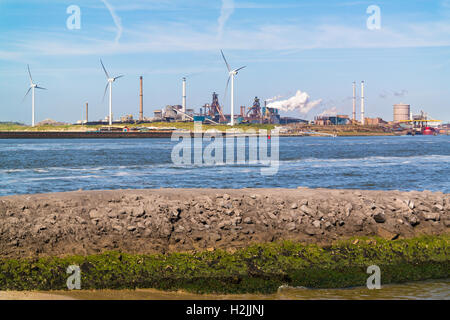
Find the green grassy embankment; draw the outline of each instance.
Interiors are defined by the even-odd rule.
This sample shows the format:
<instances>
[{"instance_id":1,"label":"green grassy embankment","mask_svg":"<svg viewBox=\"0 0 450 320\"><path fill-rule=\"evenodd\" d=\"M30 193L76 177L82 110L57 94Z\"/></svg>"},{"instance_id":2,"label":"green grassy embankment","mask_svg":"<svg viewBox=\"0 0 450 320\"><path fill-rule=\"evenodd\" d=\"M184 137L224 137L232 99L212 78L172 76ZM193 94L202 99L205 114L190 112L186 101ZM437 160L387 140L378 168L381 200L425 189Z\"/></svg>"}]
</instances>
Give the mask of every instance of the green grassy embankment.
<instances>
[{"instance_id":1,"label":"green grassy embankment","mask_svg":"<svg viewBox=\"0 0 450 320\"><path fill-rule=\"evenodd\" d=\"M107 125L67 125L59 126L47 125L34 127L15 124L0 124L0 131L24 131L31 132L54 131L85 131L96 130ZM116 124L112 126L120 128L127 127L131 128L138 127L145 127L168 128L174 128L194 131L194 122L188 122L184 123L182 122L176 123L158 122L156 123L128 124ZM252 129L257 131L261 129L271 130L275 128L275 125L259 124L243 124L232 127L225 125L213 125L203 124L201 129L206 130L214 129L220 131L225 131L232 128L245 130Z\"/></svg>"}]
</instances>

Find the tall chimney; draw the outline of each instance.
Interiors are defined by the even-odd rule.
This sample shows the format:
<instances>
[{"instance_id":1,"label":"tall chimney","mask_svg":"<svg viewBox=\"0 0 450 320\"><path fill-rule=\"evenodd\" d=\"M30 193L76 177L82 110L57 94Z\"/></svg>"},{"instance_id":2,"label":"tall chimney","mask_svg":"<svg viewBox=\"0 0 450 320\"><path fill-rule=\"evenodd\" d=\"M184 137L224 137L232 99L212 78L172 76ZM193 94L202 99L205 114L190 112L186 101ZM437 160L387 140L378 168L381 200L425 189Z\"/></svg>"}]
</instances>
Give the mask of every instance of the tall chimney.
<instances>
[{"instance_id":1,"label":"tall chimney","mask_svg":"<svg viewBox=\"0 0 450 320\"><path fill-rule=\"evenodd\" d=\"M361 84L361 124L364 125L365 125L365 107L364 102L365 104L364 89L364 81L362 81Z\"/></svg>"},{"instance_id":2,"label":"tall chimney","mask_svg":"<svg viewBox=\"0 0 450 320\"><path fill-rule=\"evenodd\" d=\"M144 77L140 76L140 108L139 117L139 121L143 122L144 121L143 110L143 78Z\"/></svg>"},{"instance_id":3,"label":"tall chimney","mask_svg":"<svg viewBox=\"0 0 450 320\"><path fill-rule=\"evenodd\" d=\"M356 121L356 82L353 82L353 113L352 118L354 124Z\"/></svg>"},{"instance_id":4,"label":"tall chimney","mask_svg":"<svg viewBox=\"0 0 450 320\"><path fill-rule=\"evenodd\" d=\"M88 122L88 102L86 102L86 125Z\"/></svg>"},{"instance_id":5,"label":"tall chimney","mask_svg":"<svg viewBox=\"0 0 450 320\"><path fill-rule=\"evenodd\" d=\"M182 112L184 113L183 116L183 120L185 120L185 115L184 115L186 112L186 79L187 78L183 77L182 96Z\"/></svg>"}]
</instances>

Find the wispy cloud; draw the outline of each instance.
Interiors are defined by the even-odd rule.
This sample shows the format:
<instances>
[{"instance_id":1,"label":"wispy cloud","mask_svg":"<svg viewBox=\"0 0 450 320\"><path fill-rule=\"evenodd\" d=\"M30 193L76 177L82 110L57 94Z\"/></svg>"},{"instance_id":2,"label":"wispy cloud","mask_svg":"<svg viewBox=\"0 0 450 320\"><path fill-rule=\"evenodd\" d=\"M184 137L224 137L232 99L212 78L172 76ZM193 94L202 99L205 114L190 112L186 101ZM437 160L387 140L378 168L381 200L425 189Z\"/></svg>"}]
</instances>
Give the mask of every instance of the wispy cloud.
<instances>
[{"instance_id":1,"label":"wispy cloud","mask_svg":"<svg viewBox=\"0 0 450 320\"><path fill-rule=\"evenodd\" d=\"M408 92L407 90L403 89L403 90L395 92L394 91L394 96L397 97L401 97L405 96Z\"/></svg>"},{"instance_id":2,"label":"wispy cloud","mask_svg":"<svg viewBox=\"0 0 450 320\"><path fill-rule=\"evenodd\" d=\"M220 16L218 19L218 39L222 38L224 30L226 23L229 19L233 13L235 9L235 5L234 0L222 0L222 4Z\"/></svg>"},{"instance_id":3,"label":"wispy cloud","mask_svg":"<svg viewBox=\"0 0 450 320\"><path fill-rule=\"evenodd\" d=\"M409 92L405 89L401 89L403 90L395 91L383 91L383 92L379 94L379 98L385 99L391 97L391 96L396 97L403 97L407 95L408 93Z\"/></svg>"},{"instance_id":4,"label":"wispy cloud","mask_svg":"<svg viewBox=\"0 0 450 320\"><path fill-rule=\"evenodd\" d=\"M107 8L109 11L112 17L117 29L117 35L116 33L115 43L117 44L119 41L122 35L123 31L122 23L120 17L116 14L115 10L110 4L107 0L101 0Z\"/></svg>"},{"instance_id":5,"label":"wispy cloud","mask_svg":"<svg viewBox=\"0 0 450 320\"><path fill-rule=\"evenodd\" d=\"M239 23L227 25L226 37L221 38L227 24L237 5L233 0L223 0L220 18L218 20L218 34L215 26L208 25L207 20L193 21L179 20L162 22L150 21L136 21L123 27L119 16L108 0L101 0L113 18L117 31L115 42L105 40L106 32L111 32L102 24L83 28L82 33L73 34L68 39L67 32L51 31L27 33L17 32L7 32L0 41L5 44L0 53L0 60L12 60L20 54L21 57L45 55L52 56L109 55L169 52L200 52L215 51L219 49L277 53L268 57L284 59L283 52L292 57L299 51L311 49L391 48L444 47L450 47L450 22L445 20L424 21L412 24L407 21L402 21L376 32L348 23L325 23L309 24L298 22L259 21L249 26L242 27Z\"/></svg>"}]
</instances>

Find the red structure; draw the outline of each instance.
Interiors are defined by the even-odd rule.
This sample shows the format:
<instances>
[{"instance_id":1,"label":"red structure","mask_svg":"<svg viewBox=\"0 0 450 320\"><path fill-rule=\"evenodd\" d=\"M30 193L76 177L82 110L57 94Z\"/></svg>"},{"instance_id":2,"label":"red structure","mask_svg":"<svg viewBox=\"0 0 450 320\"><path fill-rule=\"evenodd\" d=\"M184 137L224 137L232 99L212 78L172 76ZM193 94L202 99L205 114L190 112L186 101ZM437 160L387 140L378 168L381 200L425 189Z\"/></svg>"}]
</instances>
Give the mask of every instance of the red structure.
<instances>
[{"instance_id":1,"label":"red structure","mask_svg":"<svg viewBox=\"0 0 450 320\"><path fill-rule=\"evenodd\" d=\"M212 105L207 104L204 106L204 110L205 116L209 117L213 120L219 122L227 122L227 120L223 113L222 108L219 103L218 95L214 91L213 96Z\"/></svg>"}]
</instances>

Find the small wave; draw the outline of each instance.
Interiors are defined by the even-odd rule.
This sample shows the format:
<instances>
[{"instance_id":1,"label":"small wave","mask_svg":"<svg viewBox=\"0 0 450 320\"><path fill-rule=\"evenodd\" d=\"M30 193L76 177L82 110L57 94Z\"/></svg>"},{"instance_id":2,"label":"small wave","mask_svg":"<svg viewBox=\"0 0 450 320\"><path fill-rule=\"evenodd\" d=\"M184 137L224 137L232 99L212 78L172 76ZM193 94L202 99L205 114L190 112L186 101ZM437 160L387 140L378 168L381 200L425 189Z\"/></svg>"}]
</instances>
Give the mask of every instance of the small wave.
<instances>
[{"instance_id":1,"label":"small wave","mask_svg":"<svg viewBox=\"0 0 450 320\"><path fill-rule=\"evenodd\" d=\"M430 160L445 162L450 162L450 155L431 155L419 156L416 155L412 156L377 156L356 158L314 158L316 157L303 158L284 160L280 160L280 163L287 163L310 162L336 162L359 161L357 162L366 161L404 161L405 159L421 161L422 162L427 162Z\"/></svg>"},{"instance_id":2,"label":"small wave","mask_svg":"<svg viewBox=\"0 0 450 320\"><path fill-rule=\"evenodd\" d=\"M39 173L47 173L50 171L43 169L35 169L32 171Z\"/></svg>"},{"instance_id":3,"label":"small wave","mask_svg":"<svg viewBox=\"0 0 450 320\"><path fill-rule=\"evenodd\" d=\"M93 175L90 175L86 176L55 176L51 177L33 178L23 178L24 181L37 181L56 180L68 180L87 179L95 179L102 178L104 177Z\"/></svg>"},{"instance_id":4,"label":"small wave","mask_svg":"<svg viewBox=\"0 0 450 320\"><path fill-rule=\"evenodd\" d=\"M122 171L115 173L114 176L121 177L125 176L129 176L130 174L130 173Z\"/></svg>"},{"instance_id":5,"label":"small wave","mask_svg":"<svg viewBox=\"0 0 450 320\"><path fill-rule=\"evenodd\" d=\"M0 173L8 173L6 174L11 173L24 172L28 170L29 169L7 169L5 170L0 170Z\"/></svg>"}]
</instances>

